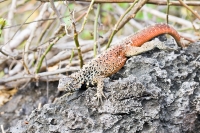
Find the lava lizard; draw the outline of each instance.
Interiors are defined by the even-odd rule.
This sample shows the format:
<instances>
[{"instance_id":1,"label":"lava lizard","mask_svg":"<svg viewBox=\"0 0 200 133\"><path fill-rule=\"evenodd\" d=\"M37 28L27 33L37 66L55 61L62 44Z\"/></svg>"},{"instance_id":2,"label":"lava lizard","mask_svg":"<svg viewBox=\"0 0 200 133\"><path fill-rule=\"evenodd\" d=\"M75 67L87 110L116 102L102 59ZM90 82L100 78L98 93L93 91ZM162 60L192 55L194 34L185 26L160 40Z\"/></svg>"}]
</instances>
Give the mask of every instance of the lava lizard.
<instances>
[{"instance_id":1,"label":"lava lizard","mask_svg":"<svg viewBox=\"0 0 200 133\"><path fill-rule=\"evenodd\" d=\"M87 85L92 84L97 84L97 91L96 95L99 103L99 98L102 102L102 96L105 97L104 92L103 94L104 78L105 78L119 71L124 65L128 57L140 54L151 50L157 47L157 48L161 49L165 49L169 48L162 43L162 42L154 40L150 41L148 41L159 35L167 33L174 37L179 47L184 47L184 46L181 42L181 38L177 31L173 28L170 26L166 24L155 24L155 25L147 27L139 32L137 32L120 41L115 45L111 47L96 58L95 58L85 65L83 67L80 71L74 73L69 76L63 76L59 81L58 90L65 90L68 92L75 91L79 89L83 83L86 83Z\"/></svg>"}]
</instances>

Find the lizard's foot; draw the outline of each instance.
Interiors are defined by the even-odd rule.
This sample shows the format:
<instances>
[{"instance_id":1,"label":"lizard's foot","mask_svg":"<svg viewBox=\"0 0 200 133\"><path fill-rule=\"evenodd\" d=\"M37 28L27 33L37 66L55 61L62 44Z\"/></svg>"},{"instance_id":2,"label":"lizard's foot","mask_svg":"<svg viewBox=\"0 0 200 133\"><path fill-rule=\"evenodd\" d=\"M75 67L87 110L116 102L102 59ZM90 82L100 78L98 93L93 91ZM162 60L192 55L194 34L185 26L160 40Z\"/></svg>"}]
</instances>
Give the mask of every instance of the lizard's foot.
<instances>
[{"instance_id":1,"label":"lizard's foot","mask_svg":"<svg viewBox=\"0 0 200 133\"><path fill-rule=\"evenodd\" d=\"M98 106L99 104L99 100L102 104L102 97L106 98L106 97L103 92L104 81L104 77L99 76L94 78L94 82L97 82L97 92L95 96L96 96L98 101Z\"/></svg>"},{"instance_id":2,"label":"lizard's foot","mask_svg":"<svg viewBox=\"0 0 200 133\"><path fill-rule=\"evenodd\" d=\"M97 93L94 95L96 96L98 101L98 105L101 103L103 103L102 98L102 97L106 98L106 97L103 92L103 90L98 90L97 88Z\"/></svg>"}]
</instances>

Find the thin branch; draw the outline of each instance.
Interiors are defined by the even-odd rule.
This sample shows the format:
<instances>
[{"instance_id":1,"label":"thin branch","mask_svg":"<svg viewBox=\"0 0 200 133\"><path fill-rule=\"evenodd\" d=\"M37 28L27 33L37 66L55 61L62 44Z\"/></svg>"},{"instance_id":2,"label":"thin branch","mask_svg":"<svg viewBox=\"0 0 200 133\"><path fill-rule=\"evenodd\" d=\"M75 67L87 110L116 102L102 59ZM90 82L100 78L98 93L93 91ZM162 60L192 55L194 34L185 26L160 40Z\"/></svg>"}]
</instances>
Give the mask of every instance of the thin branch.
<instances>
[{"instance_id":1,"label":"thin branch","mask_svg":"<svg viewBox=\"0 0 200 133\"><path fill-rule=\"evenodd\" d=\"M49 18L43 19L42 17L42 19L29 22L24 23L22 24L18 24L10 26L6 26L1 29L4 29L16 27L23 25L29 24L42 21L54 20L58 18L56 17L51 17L53 18ZM84 10L88 8L89 7L86 7L80 10L75 12L75 13L79 13ZM65 15L67 16L63 16L60 18L65 18L71 16L69 15ZM86 14L86 13L85 12L85 14Z\"/></svg>"},{"instance_id":2,"label":"thin branch","mask_svg":"<svg viewBox=\"0 0 200 133\"><path fill-rule=\"evenodd\" d=\"M119 30L130 20L135 17L137 12L145 5L148 0L139 0L139 1L130 13L128 14L131 14L127 16L124 20L124 21L121 22L118 29Z\"/></svg>"},{"instance_id":3,"label":"thin branch","mask_svg":"<svg viewBox=\"0 0 200 133\"><path fill-rule=\"evenodd\" d=\"M60 25L60 27L58 31L57 30L56 34L61 34L59 36L54 39L45 51L42 55L40 59L36 69L36 73L39 73L41 67L44 59L47 54L51 49L56 42L65 35L66 35L66 32L62 32L64 28L64 25Z\"/></svg>"},{"instance_id":4,"label":"thin branch","mask_svg":"<svg viewBox=\"0 0 200 133\"><path fill-rule=\"evenodd\" d=\"M11 38L10 40L0 47L0 52L7 56L10 56L15 57L15 55L11 55L6 53L3 49L3 47L11 41L18 32L22 27L26 21L30 18L33 14L42 4L42 3L30 14L24 22L24 23L22 23L15 33Z\"/></svg>"},{"instance_id":5,"label":"thin branch","mask_svg":"<svg viewBox=\"0 0 200 133\"><path fill-rule=\"evenodd\" d=\"M52 42L48 47L41 57L36 68L35 72L38 73L39 73L39 72L41 68L41 65L43 68L42 64L44 59L46 55L51 49L56 42L61 38L66 35L66 32L63 32L64 28L64 25L60 25L60 28L56 32L54 36L54 37L51 38ZM74 23L78 21L83 17L85 16L85 13L82 14L76 19Z\"/></svg>"},{"instance_id":6,"label":"thin branch","mask_svg":"<svg viewBox=\"0 0 200 133\"><path fill-rule=\"evenodd\" d=\"M33 28L29 37L24 47L23 56L23 63L26 67L28 64L28 54L29 48L33 39L33 38L35 35L36 30L39 24L40 23L35 23L33 26ZM39 15L37 19L41 19L47 10L48 8L48 3L45 3L43 6L42 10L41 10Z\"/></svg>"},{"instance_id":7,"label":"thin branch","mask_svg":"<svg viewBox=\"0 0 200 133\"><path fill-rule=\"evenodd\" d=\"M74 30L74 39L78 53L78 55L80 62L80 67L81 69L83 65L83 61L81 49L79 44L78 37L78 32L76 30L75 22L72 22L72 23Z\"/></svg>"},{"instance_id":8,"label":"thin branch","mask_svg":"<svg viewBox=\"0 0 200 133\"><path fill-rule=\"evenodd\" d=\"M181 0L178 1L186 8L190 11L200 20L200 15L196 12L191 9L187 4L184 4L187 2L184 2Z\"/></svg>"},{"instance_id":9,"label":"thin branch","mask_svg":"<svg viewBox=\"0 0 200 133\"><path fill-rule=\"evenodd\" d=\"M73 63L72 62L72 60L74 56L74 49L72 49L70 60L70 63L69 64Z\"/></svg>"},{"instance_id":10,"label":"thin branch","mask_svg":"<svg viewBox=\"0 0 200 133\"><path fill-rule=\"evenodd\" d=\"M80 69L77 67L71 67L68 69L64 68L49 72L45 72L34 74L21 74L5 78L3 78L0 80L0 84L4 84L4 83L13 81L23 79L31 78L38 79L42 77L50 76L51 75L55 75L66 72L73 71L77 71Z\"/></svg>"},{"instance_id":11,"label":"thin branch","mask_svg":"<svg viewBox=\"0 0 200 133\"><path fill-rule=\"evenodd\" d=\"M18 53L18 50L14 49L15 48L24 40L27 39L30 34L31 28L30 28L31 26L34 27L32 25L26 28L26 29L22 31L18 34L16 38L13 37L16 35L23 25L22 23L21 25L17 30L10 40L8 41L9 43L9 45L4 44L1 48L0 51L8 58L14 59L20 57ZM20 67L22 68L22 65L24 65L24 67L28 74L29 73L31 72L28 69L28 68L27 64L23 63L22 64L18 63L20 65L16 65L19 67L16 68L19 68L18 70L21 70ZM24 22L24 24L27 20L42 4L41 3L38 7L37 5L37 9L36 7L33 12L28 16ZM14 66L13 70L16 70L15 68ZM11 72L16 73L15 71L14 71ZM11 71L10 70L9 73L10 74ZM3 60L3 61L7 61L5 60ZM1 61L2 63L2 59Z\"/></svg>"},{"instance_id":12,"label":"thin branch","mask_svg":"<svg viewBox=\"0 0 200 133\"><path fill-rule=\"evenodd\" d=\"M60 22L61 25L65 25L65 24L60 14L56 8L54 2L54 0L50 0L50 3L53 10L57 16L57 18Z\"/></svg>"},{"instance_id":13,"label":"thin branch","mask_svg":"<svg viewBox=\"0 0 200 133\"><path fill-rule=\"evenodd\" d=\"M57 19L57 17L53 17L51 18L43 19L31 21L32 22L23 23L23 26L24 25L31 24L32 23L44 21L53 20ZM10 26L6 26L2 29L14 28L22 25L22 24L17 24L15 25ZM64 18L68 16L66 16L61 17Z\"/></svg>"},{"instance_id":14,"label":"thin branch","mask_svg":"<svg viewBox=\"0 0 200 133\"><path fill-rule=\"evenodd\" d=\"M97 8L95 20L94 25L94 49L93 47L94 51L94 57L96 57L97 53L97 42L98 30L97 32L98 26L98 20L100 12L101 6L100 4L97 4Z\"/></svg>"},{"instance_id":15,"label":"thin branch","mask_svg":"<svg viewBox=\"0 0 200 133\"><path fill-rule=\"evenodd\" d=\"M94 4L95 3L132 3L136 0L95 0ZM167 1L165 0L148 0L147 4L151 4L162 5L167 5ZM185 5L186 4L190 6L200 6L200 1L198 0L194 1L185 1ZM170 1L170 5L173 6L181 6L181 4L177 1L173 0L175 1ZM86 2L90 2L93 0L67 0L70 1L77 1ZM45 2L49 2L49 0L36 0L38 1ZM64 0L53 0L56 1L66 1Z\"/></svg>"},{"instance_id":16,"label":"thin branch","mask_svg":"<svg viewBox=\"0 0 200 133\"><path fill-rule=\"evenodd\" d=\"M166 20L168 25L169 21L169 15L170 3L169 5L170 1L171 0L167 0L167 7Z\"/></svg>"},{"instance_id":17,"label":"thin branch","mask_svg":"<svg viewBox=\"0 0 200 133\"><path fill-rule=\"evenodd\" d=\"M56 42L61 38L66 35L66 32L63 32L64 28L64 25L60 25L60 29L59 27L58 31L56 31L54 38L53 36L53 41L52 42L48 47L41 57L38 64L36 68L36 71L34 72L39 73L40 70L44 59L47 54L51 49ZM78 21L83 17L84 17L85 13L82 14L76 19L74 23Z\"/></svg>"},{"instance_id":18,"label":"thin branch","mask_svg":"<svg viewBox=\"0 0 200 133\"><path fill-rule=\"evenodd\" d=\"M61 57L60 54L56 55L47 62L48 64L48 66L52 66L55 65L55 64L60 62L60 61L69 59L71 56L71 52L65 52L67 53L63 53ZM104 36L104 37L99 39L98 42L101 46L102 45L106 43L107 43L108 39L108 38L111 34L111 30L109 30ZM90 44L86 45L84 45L81 49L83 54L84 53L88 52L92 50L93 50L93 43ZM44 64L41 68L42 72L43 71L45 70L45 66ZM78 55L77 51L74 51L74 56L77 56Z\"/></svg>"},{"instance_id":19,"label":"thin branch","mask_svg":"<svg viewBox=\"0 0 200 133\"><path fill-rule=\"evenodd\" d=\"M22 90L23 89L30 83L31 79L30 77L29 79L24 82L22 87L21 87L17 90ZM15 86L20 86L16 84L15 84Z\"/></svg>"},{"instance_id":20,"label":"thin branch","mask_svg":"<svg viewBox=\"0 0 200 133\"><path fill-rule=\"evenodd\" d=\"M46 76L47 79L46 84L46 90L47 92L46 91L47 97L48 100L49 98L49 76ZM46 70L48 66L47 65L47 60L45 56L45 60Z\"/></svg>"},{"instance_id":21,"label":"thin branch","mask_svg":"<svg viewBox=\"0 0 200 133\"><path fill-rule=\"evenodd\" d=\"M38 40L36 44L39 44L42 40L44 36L45 35L52 24L52 23L56 21L48 21L46 25L45 26L45 27L42 32L40 36L39 35Z\"/></svg>"},{"instance_id":22,"label":"thin branch","mask_svg":"<svg viewBox=\"0 0 200 133\"><path fill-rule=\"evenodd\" d=\"M118 26L119 28L119 25L123 19L127 14L127 13L131 11L131 10L135 5L138 1L139 0L135 0L137 1L134 1L134 3L132 3L130 7L126 10L124 14L120 16L119 20L117 22L114 27L114 30L112 32L108 42L106 48L109 48L114 36L117 32L118 30L119 32Z\"/></svg>"},{"instance_id":23,"label":"thin branch","mask_svg":"<svg viewBox=\"0 0 200 133\"><path fill-rule=\"evenodd\" d=\"M79 33L82 32L87 21L88 16L90 11L91 10L95 0L92 0L88 9L84 18L84 20L82 24L81 31L80 29Z\"/></svg>"},{"instance_id":24,"label":"thin branch","mask_svg":"<svg viewBox=\"0 0 200 133\"><path fill-rule=\"evenodd\" d=\"M189 21L175 16L169 15L169 21L177 23L189 28L193 28L193 25L198 28L199 28L199 25L195 23L192 25L193 24ZM166 14L154 9L150 8L149 8L146 6L145 5L142 9L142 10L158 17L164 19L166 19Z\"/></svg>"},{"instance_id":25,"label":"thin branch","mask_svg":"<svg viewBox=\"0 0 200 133\"><path fill-rule=\"evenodd\" d=\"M39 47L51 41L57 37L54 36L52 37L51 37L47 40L46 40L41 43L40 43ZM82 13L79 17L78 15L78 18L76 18L75 22L77 22L83 18L86 14L86 12ZM31 51L35 51L39 48L38 47L39 46L34 47L31 49L29 50Z\"/></svg>"},{"instance_id":26,"label":"thin branch","mask_svg":"<svg viewBox=\"0 0 200 133\"><path fill-rule=\"evenodd\" d=\"M24 60L23 58L22 63L23 64L25 71L26 69L27 74L30 74L30 71L27 65L24 61Z\"/></svg>"},{"instance_id":27,"label":"thin branch","mask_svg":"<svg viewBox=\"0 0 200 133\"><path fill-rule=\"evenodd\" d=\"M130 28L133 27L139 30L143 29L145 27L141 24L142 23L134 19L131 19L129 22L131 26ZM124 13L124 9L123 8L118 5L120 4L113 4L116 6L113 8L116 8L116 12L117 14L122 15ZM129 26L128 24L127 26ZM119 13L117 13L117 12L118 12Z\"/></svg>"},{"instance_id":28,"label":"thin branch","mask_svg":"<svg viewBox=\"0 0 200 133\"><path fill-rule=\"evenodd\" d=\"M17 0L12 0L11 5L11 6L8 13L8 17L6 21L7 25L12 25L13 21L13 19L12 21L14 14L15 9L16 11L16 6ZM8 42L10 33L10 29L6 29L8 30L5 30L4 37L4 43L7 42Z\"/></svg>"}]
</instances>

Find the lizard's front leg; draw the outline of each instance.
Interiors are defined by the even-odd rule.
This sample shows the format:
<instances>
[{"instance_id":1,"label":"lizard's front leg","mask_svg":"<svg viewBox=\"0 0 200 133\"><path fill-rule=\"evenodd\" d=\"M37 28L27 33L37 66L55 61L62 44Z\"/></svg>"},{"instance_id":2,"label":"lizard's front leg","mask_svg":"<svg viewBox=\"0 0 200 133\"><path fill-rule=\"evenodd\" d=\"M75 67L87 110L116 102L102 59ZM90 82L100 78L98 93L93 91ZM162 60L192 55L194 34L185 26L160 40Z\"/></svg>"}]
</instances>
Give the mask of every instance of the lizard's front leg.
<instances>
[{"instance_id":1,"label":"lizard's front leg","mask_svg":"<svg viewBox=\"0 0 200 133\"><path fill-rule=\"evenodd\" d=\"M94 78L94 82L98 83L97 84L97 92L95 96L97 96L98 102L99 105L99 100L100 100L102 104L102 95L105 99L106 97L103 92L104 83L104 79L106 78L99 76Z\"/></svg>"},{"instance_id":2,"label":"lizard's front leg","mask_svg":"<svg viewBox=\"0 0 200 133\"><path fill-rule=\"evenodd\" d=\"M157 47L157 48L166 50L167 49L171 50L170 49L172 48L167 47L164 43L158 40L152 40L152 41L144 43L141 47L128 46L126 49L125 55L128 57L137 55L151 50Z\"/></svg>"}]
</instances>

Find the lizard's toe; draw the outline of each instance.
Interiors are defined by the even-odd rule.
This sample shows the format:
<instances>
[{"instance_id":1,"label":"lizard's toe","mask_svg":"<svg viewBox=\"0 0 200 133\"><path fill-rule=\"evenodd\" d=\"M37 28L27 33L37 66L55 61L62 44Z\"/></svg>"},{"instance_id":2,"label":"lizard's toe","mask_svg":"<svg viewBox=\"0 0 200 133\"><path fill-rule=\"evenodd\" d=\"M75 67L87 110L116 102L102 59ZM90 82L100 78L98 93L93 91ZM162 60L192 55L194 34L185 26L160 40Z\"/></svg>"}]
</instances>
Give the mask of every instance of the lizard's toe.
<instances>
[{"instance_id":1,"label":"lizard's toe","mask_svg":"<svg viewBox=\"0 0 200 133\"><path fill-rule=\"evenodd\" d=\"M98 105L102 103L103 103L102 97L106 98L106 97L103 92L99 92L98 94L98 91L95 95L97 98Z\"/></svg>"},{"instance_id":2,"label":"lizard's toe","mask_svg":"<svg viewBox=\"0 0 200 133\"><path fill-rule=\"evenodd\" d=\"M97 103L99 106L101 102L102 104L102 98L101 94L97 93L95 95L97 98Z\"/></svg>"}]
</instances>

